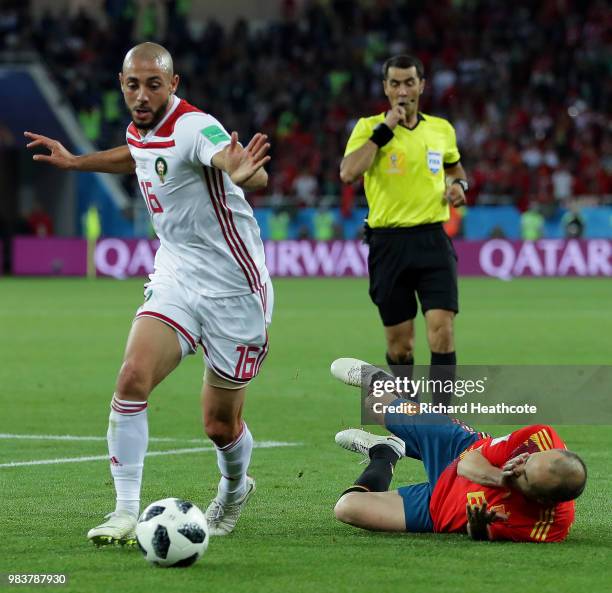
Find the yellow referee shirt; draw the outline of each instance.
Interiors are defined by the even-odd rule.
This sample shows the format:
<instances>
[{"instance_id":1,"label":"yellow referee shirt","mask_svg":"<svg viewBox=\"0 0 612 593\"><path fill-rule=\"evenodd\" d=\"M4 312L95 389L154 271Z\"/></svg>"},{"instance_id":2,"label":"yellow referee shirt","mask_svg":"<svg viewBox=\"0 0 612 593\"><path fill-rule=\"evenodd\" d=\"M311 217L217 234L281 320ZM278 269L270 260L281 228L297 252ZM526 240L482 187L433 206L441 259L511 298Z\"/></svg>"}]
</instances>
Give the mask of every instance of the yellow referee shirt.
<instances>
[{"instance_id":1,"label":"yellow referee shirt","mask_svg":"<svg viewBox=\"0 0 612 593\"><path fill-rule=\"evenodd\" d=\"M392 227L407 227L445 221L449 219L449 205L444 198L445 190L444 166L453 165L460 161L454 128L446 119L419 113L416 126L410 130L398 124L394 130L394 139L378 150L372 165L364 174L365 192L369 207L368 223L371 228ZM375 116L359 119L349 138L345 152L345 156L358 149L369 139L378 124L384 122L386 112Z\"/></svg>"}]
</instances>

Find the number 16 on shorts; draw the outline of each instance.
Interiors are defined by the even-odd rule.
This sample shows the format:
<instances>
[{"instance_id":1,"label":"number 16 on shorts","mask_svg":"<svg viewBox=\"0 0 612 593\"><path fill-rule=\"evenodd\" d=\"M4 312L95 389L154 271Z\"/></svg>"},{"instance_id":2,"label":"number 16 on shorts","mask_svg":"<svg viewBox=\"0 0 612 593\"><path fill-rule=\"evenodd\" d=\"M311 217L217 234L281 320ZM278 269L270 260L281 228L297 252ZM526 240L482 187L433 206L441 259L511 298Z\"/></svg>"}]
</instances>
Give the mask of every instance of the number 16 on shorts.
<instances>
[{"instance_id":1,"label":"number 16 on shorts","mask_svg":"<svg viewBox=\"0 0 612 593\"><path fill-rule=\"evenodd\" d=\"M257 346L240 345L235 348L238 354L238 360L234 374L236 378L247 380L251 379L257 375L260 365L263 359L264 348Z\"/></svg>"}]
</instances>

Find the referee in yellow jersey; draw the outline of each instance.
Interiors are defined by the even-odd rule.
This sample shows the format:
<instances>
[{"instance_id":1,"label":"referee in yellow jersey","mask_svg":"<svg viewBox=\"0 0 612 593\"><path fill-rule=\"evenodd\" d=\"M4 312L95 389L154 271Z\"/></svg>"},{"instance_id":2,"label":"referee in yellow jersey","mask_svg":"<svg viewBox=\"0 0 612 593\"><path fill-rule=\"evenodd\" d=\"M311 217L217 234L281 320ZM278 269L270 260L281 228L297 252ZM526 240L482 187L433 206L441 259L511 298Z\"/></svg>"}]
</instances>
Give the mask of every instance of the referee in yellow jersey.
<instances>
[{"instance_id":1,"label":"referee in yellow jersey","mask_svg":"<svg viewBox=\"0 0 612 593\"><path fill-rule=\"evenodd\" d=\"M425 85L423 64L414 56L400 55L388 59L383 66L383 88L391 107L386 113L359 119L349 139L340 170L341 181L351 184L363 175L369 214L366 223L366 239L370 247L369 257L370 297L377 306L384 326L387 344L386 361L396 375L411 377L414 360L414 319L417 313L417 296L426 320L428 342L431 352L430 379L454 378L456 359L453 331L453 320L458 311L457 260L453 246L442 225L449 217L449 206L458 207L464 204L468 185L457 146L454 128L447 120L418 112L419 100ZM450 394L437 393L433 402L447 404L450 400Z\"/></svg>"}]
</instances>

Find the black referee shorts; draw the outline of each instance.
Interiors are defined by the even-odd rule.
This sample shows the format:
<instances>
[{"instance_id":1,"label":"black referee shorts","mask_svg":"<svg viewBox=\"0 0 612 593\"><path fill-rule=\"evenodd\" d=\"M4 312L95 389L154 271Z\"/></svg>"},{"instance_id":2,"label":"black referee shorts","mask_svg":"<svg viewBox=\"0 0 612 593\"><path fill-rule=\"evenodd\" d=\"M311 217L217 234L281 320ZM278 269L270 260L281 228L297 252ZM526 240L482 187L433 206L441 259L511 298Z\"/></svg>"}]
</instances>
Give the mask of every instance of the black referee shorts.
<instances>
[{"instance_id":1,"label":"black referee shorts","mask_svg":"<svg viewBox=\"0 0 612 593\"><path fill-rule=\"evenodd\" d=\"M445 232L441 223L436 223L404 228L387 228L367 229L366 233L369 239L369 253L368 262L370 282L369 294L373 302L377 305L384 326L392 326L408 320L414 319L417 313L417 295L424 313L431 309L443 309L458 312L457 264L457 256L451 241Z\"/></svg>"}]
</instances>

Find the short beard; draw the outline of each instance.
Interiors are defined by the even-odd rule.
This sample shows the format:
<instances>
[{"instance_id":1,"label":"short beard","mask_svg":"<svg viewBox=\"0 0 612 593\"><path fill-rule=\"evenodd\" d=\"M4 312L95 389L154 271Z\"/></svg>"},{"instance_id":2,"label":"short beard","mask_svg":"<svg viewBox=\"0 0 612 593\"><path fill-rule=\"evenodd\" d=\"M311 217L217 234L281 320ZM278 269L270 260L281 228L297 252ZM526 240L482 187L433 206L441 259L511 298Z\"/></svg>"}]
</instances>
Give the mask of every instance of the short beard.
<instances>
[{"instance_id":1,"label":"short beard","mask_svg":"<svg viewBox=\"0 0 612 593\"><path fill-rule=\"evenodd\" d=\"M153 117L150 123L144 126L137 123L133 120L132 121L134 125L139 131L143 132L147 132L152 129L156 127L158 123L162 120L165 114L171 97L169 97L167 101L157 110L153 113Z\"/></svg>"}]
</instances>

